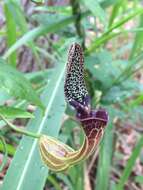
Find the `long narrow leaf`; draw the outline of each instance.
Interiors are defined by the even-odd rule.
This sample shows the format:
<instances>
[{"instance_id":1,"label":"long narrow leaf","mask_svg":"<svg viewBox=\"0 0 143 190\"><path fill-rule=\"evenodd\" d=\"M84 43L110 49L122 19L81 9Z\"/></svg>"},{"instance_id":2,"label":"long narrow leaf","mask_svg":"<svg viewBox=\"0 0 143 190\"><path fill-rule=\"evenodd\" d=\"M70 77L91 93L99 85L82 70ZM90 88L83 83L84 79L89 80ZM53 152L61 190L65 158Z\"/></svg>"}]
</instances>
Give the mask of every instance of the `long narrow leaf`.
<instances>
[{"instance_id":1,"label":"long narrow leaf","mask_svg":"<svg viewBox=\"0 0 143 190\"><path fill-rule=\"evenodd\" d=\"M115 23L104 33L103 34L103 35L95 40L88 49L87 52L87 53L91 53L95 49L101 45L105 37L105 40L107 37L107 40L109 35L110 37L111 32L120 27L127 22L135 17L135 16L143 14L143 9L139 8L138 8L136 9L126 16L122 19L121 19Z\"/></svg>"},{"instance_id":2,"label":"long narrow leaf","mask_svg":"<svg viewBox=\"0 0 143 190\"><path fill-rule=\"evenodd\" d=\"M30 113L21 109L12 107L0 106L0 114L7 118L33 118L33 115Z\"/></svg>"},{"instance_id":3,"label":"long narrow leaf","mask_svg":"<svg viewBox=\"0 0 143 190\"><path fill-rule=\"evenodd\" d=\"M118 184L116 188L118 190L123 190L123 187L126 182L128 179L129 175L130 175L133 168L135 164L136 160L140 153L142 148L143 148L143 138L142 136L134 149L132 154L128 161L126 166L120 179Z\"/></svg>"},{"instance_id":4,"label":"long narrow leaf","mask_svg":"<svg viewBox=\"0 0 143 190\"><path fill-rule=\"evenodd\" d=\"M6 34L7 38L7 43L8 47L12 46L16 41L16 25L14 21L13 16L10 11L8 6L6 2L4 6L6 21L7 35ZM13 52L9 58L9 63L14 66L16 66L16 52Z\"/></svg>"},{"instance_id":5,"label":"long narrow leaf","mask_svg":"<svg viewBox=\"0 0 143 190\"><path fill-rule=\"evenodd\" d=\"M73 22L76 17L72 16L70 17L68 17L59 22L56 22L52 24L47 26L43 25L39 26L38 27L33 29L20 38L13 46L12 45L5 54L4 57L5 59L9 57L14 51L23 45L29 42L30 42L41 35L43 35L50 32L55 32L60 30L61 29L62 29ZM90 12L86 12L82 14L81 17L86 17L89 13Z\"/></svg>"},{"instance_id":6,"label":"long narrow leaf","mask_svg":"<svg viewBox=\"0 0 143 190\"><path fill-rule=\"evenodd\" d=\"M27 189L34 190L42 190L48 173L48 168L44 166L41 160L38 149L37 140L24 136L20 144L12 163L8 171L3 184L2 190L23 190ZM65 104L63 90L63 80L65 68L65 61L61 61L58 65L53 72L53 74L49 80L47 87L43 93L41 98L43 102L46 107L45 114L43 115L41 110L37 109L35 113L35 119L30 120L27 127L27 130L32 131L36 133L44 133L48 135L57 136L60 129L61 123L61 118L64 112L65 108Z\"/></svg>"},{"instance_id":7,"label":"long narrow leaf","mask_svg":"<svg viewBox=\"0 0 143 190\"><path fill-rule=\"evenodd\" d=\"M23 35L28 32L28 24L27 24L24 11L22 9L21 3L18 1L11 0L7 0L6 3L7 8L9 11L11 15L10 21L11 20L12 20L14 25L18 27L22 35ZM35 45L34 47L34 42L30 41L28 44L29 46L32 50L36 58L36 63L40 64L40 62L38 54ZM9 27L9 29L11 32L10 31L8 35L10 36L11 39L11 37L14 32L12 28L13 27ZM11 44L10 44L9 48L11 47L13 43ZM15 52L12 53L12 54L13 55Z\"/></svg>"},{"instance_id":8,"label":"long narrow leaf","mask_svg":"<svg viewBox=\"0 0 143 190\"><path fill-rule=\"evenodd\" d=\"M109 21L108 27L110 28L112 25L115 19L118 14L119 10L122 5L123 1L122 0L118 0L114 6L112 10L112 11Z\"/></svg>"},{"instance_id":9,"label":"long narrow leaf","mask_svg":"<svg viewBox=\"0 0 143 190\"><path fill-rule=\"evenodd\" d=\"M139 50L141 50L143 42L143 40L142 31L138 31L140 32L137 32L135 37L132 49L130 55L130 59L132 59L135 55L136 54L137 54ZM143 15L141 15L140 18L139 28L142 28L143 26Z\"/></svg>"}]
</instances>

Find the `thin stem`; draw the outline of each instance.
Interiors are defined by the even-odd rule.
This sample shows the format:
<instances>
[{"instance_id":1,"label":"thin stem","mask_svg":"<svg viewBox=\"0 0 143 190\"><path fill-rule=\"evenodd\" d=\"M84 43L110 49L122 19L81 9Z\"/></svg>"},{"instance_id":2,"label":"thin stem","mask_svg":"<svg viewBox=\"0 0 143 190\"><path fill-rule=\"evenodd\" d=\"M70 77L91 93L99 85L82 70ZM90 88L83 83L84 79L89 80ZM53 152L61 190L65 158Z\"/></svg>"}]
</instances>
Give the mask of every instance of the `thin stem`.
<instances>
[{"instance_id":1,"label":"thin stem","mask_svg":"<svg viewBox=\"0 0 143 190\"><path fill-rule=\"evenodd\" d=\"M84 43L85 37L85 35L83 27L81 23L81 19L82 19L81 15L80 4L78 1L79 0L70 0L70 4L71 2L73 16L76 16L75 22L75 26L77 33L80 39L81 37L82 41L82 46L83 50L85 47L85 43L84 45L85 41Z\"/></svg>"},{"instance_id":2,"label":"thin stem","mask_svg":"<svg viewBox=\"0 0 143 190\"><path fill-rule=\"evenodd\" d=\"M41 135L40 134L36 134L32 132L27 131L22 129L20 129L8 121L4 116L0 114L0 118L1 116L2 120L6 121L4 122L7 123L8 126L12 129L17 132L25 135L31 137L35 138L39 138Z\"/></svg>"}]
</instances>

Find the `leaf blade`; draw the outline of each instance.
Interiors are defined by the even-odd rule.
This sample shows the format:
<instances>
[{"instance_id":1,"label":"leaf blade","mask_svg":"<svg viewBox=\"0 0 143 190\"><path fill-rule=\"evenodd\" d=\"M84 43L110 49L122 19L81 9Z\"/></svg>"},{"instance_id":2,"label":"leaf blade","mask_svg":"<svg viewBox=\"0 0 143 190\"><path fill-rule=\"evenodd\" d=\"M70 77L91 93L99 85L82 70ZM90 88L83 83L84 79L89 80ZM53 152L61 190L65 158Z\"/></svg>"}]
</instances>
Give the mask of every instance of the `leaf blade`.
<instances>
[{"instance_id":1,"label":"leaf blade","mask_svg":"<svg viewBox=\"0 0 143 190\"><path fill-rule=\"evenodd\" d=\"M9 94L17 98L24 99L29 101L43 108L43 106L38 96L34 90L30 83L20 72L13 68L9 65L2 59L0 59L0 88L1 88Z\"/></svg>"},{"instance_id":2,"label":"leaf blade","mask_svg":"<svg viewBox=\"0 0 143 190\"><path fill-rule=\"evenodd\" d=\"M16 118L33 118L33 115L30 113L24 110L17 108L12 107L0 106L0 114L7 118L11 118L9 119Z\"/></svg>"},{"instance_id":3,"label":"leaf blade","mask_svg":"<svg viewBox=\"0 0 143 190\"><path fill-rule=\"evenodd\" d=\"M84 3L87 8L91 11L93 15L99 18L100 20L104 25L105 27L107 25L107 21L105 12L104 11L100 5L97 0L90 0L86 1L88 0L83 0Z\"/></svg>"},{"instance_id":4,"label":"leaf blade","mask_svg":"<svg viewBox=\"0 0 143 190\"><path fill-rule=\"evenodd\" d=\"M6 34L7 38L7 43L8 47L9 47L15 43L16 41L16 25L14 21L13 17L10 10L9 11L8 3L8 2L4 4L4 10L6 19L6 23L7 35ZM16 64L16 52L14 52L10 55L9 60L10 64L14 66L15 68Z\"/></svg>"},{"instance_id":5,"label":"leaf blade","mask_svg":"<svg viewBox=\"0 0 143 190\"><path fill-rule=\"evenodd\" d=\"M18 150L10 167L4 180L4 183L2 189L8 190L11 185L11 190L34 189L43 189L44 184L48 173L48 169L45 167L41 161L37 146L37 141L27 137L23 137L23 138L19 146ZM43 133L54 136L55 137L57 136L60 128L61 116L63 115L65 108L65 103L63 91L63 79L65 68L65 63L60 63L55 70L47 87L43 93L41 98L43 101L45 105L47 105L44 116L44 118L41 110L37 109L35 113L35 119L32 119L29 123L27 127L27 129L32 131L36 133ZM12 182L11 180L10 180L12 176L15 176ZM55 114L56 111L56 115L54 115L54 119L53 118L53 114ZM51 126L50 128L45 126ZM21 159L21 154L22 156L23 159ZM60 97L60 101L59 99L58 97ZM33 173L34 171L34 175L33 177ZM32 184L31 182L32 179Z\"/></svg>"},{"instance_id":6,"label":"leaf blade","mask_svg":"<svg viewBox=\"0 0 143 190\"><path fill-rule=\"evenodd\" d=\"M131 173L133 166L134 168L135 162L139 154L140 153L143 146L143 135L139 140L137 144L132 153L132 154L129 159L126 166L120 179L119 182L116 187L117 190L122 190L124 186L124 185L128 179L128 178Z\"/></svg>"}]
</instances>

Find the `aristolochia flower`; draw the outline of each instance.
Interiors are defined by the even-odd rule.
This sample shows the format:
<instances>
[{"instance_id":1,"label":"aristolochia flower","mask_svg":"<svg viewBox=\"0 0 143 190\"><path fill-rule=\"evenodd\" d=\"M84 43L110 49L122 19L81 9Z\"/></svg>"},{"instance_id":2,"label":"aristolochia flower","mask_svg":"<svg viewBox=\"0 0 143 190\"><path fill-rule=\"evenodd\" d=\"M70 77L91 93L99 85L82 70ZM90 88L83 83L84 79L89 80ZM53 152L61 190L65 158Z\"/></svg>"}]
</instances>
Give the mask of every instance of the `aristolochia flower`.
<instances>
[{"instance_id":1,"label":"aristolochia flower","mask_svg":"<svg viewBox=\"0 0 143 190\"><path fill-rule=\"evenodd\" d=\"M66 169L91 155L93 151L95 151L103 135L105 127L108 121L108 115L106 111L102 109L94 110L91 107L90 102L90 98L87 91L84 79L84 67L83 63L84 63L83 53L82 49L79 44L75 43L71 45L69 50L66 76L64 88L66 100L71 106L75 108L76 112L76 118L80 123L84 133L85 137L83 144L80 149L74 150L67 145L51 137L43 135L40 137L39 142L40 151L42 159L47 166L52 170L57 171L61 171Z\"/></svg>"}]
</instances>

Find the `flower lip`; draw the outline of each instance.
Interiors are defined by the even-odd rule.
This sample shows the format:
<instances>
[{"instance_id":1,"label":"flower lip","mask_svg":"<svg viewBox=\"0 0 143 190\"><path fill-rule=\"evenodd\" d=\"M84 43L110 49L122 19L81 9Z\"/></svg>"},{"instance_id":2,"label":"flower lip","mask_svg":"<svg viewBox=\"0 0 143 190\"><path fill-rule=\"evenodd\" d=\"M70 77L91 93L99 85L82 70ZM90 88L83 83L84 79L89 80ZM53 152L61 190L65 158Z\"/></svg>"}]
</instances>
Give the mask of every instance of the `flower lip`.
<instances>
[{"instance_id":1,"label":"flower lip","mask_svg":"<svg viewBox=\"0 0 143 190\"><path fill-rule=\"evenodd\" d=\"M91 116L98 119L103 121L107 124L109 120L109 116L106 110L104 109L97 109L99 110L94 110L91 112Z\"/></svg>"},{"instance_id":2,"label":"flower lip","mask_svg":"<svg viewBox=\"0 0 143 190\"><path fill-rule=\"evenodd\" d=\"M77 101L73 100L70 101L70 104L75 108L77 113L76 116L78 120L82 120L86 119L85 120L90 118L95 119L101 121L102 121L106 124L105 125L107 124L109 120L109 116L106 110L105 109L101 109L101 108L97 110L92 110L90 106L90 104L88 104L89 100L87 96L87 103L85 98L85 102L82 104Z\"/></svg>"}]
</instances>

